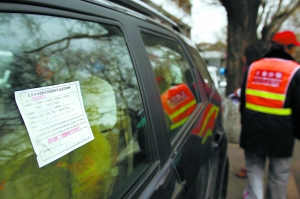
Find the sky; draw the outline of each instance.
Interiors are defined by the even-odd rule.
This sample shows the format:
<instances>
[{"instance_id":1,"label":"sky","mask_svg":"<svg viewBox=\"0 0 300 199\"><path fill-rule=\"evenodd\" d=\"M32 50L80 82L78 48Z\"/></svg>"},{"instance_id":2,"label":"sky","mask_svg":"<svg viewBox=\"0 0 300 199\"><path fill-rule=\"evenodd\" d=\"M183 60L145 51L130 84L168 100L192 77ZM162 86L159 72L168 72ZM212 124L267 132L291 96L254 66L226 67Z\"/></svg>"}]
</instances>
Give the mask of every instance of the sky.
<instances>
[{"instance_id":1,"label":"sky","mask_svg":"<svg viewBox=\"0 0 300 199\"><path fill-rule=\"evenodd\" d=\"M192 14L193 26L191 32L191 38L194 42L198 43L202 42L213 43L217 42L219 38L220 39L225 42L226 40L226 36L223 31L226 27L227 26L227 22L226 11L223 6L214 6L205 4L202 0L191 0L192 5Z\"/></svg>"}]
</instances>

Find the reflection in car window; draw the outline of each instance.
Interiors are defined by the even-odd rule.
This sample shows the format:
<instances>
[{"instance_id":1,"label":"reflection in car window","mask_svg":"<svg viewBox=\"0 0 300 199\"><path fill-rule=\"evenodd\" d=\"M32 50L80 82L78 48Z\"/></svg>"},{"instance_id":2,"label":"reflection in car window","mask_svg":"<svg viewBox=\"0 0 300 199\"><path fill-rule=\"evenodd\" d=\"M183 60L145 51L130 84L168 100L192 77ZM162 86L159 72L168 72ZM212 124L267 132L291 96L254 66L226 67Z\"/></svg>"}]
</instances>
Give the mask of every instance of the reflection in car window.
<instances>
[{"instance_id":1,"label":"reflection in car window","mask_svg":"<svg viewBox=\"0 0 300 199\"><path fill-rule=\"evenodd\" d=\"M187 47L189 51L192 56L193 59L196 64L197 71L202 78L203 80L202 85L203 85L206 92L209 97L214 87L214 84L207 69L205 65L201 59L199 53L194 49L188 46Z\"/></svg>"},{"instance_id":2,"label":"reflection in car window","mask_svg":"<svg viewBox=\"0 0 300 199\"><path fill-rule=\"evenodd\" d=\"M170 137L173 138L181 127L187 120L196 107L200 100L197 97L195 81L188 63L183 55L180 45L173 41L148 34L142 32L142 36L150 62L155 75L156 81L161 97L162 104L164 109L170 133Z\"/></svg>"},{"instance_id":3,"label":"reflection in car window","mask_svg":"<svg viewBox=\"0 0 300 199\"><path fill-rule=\"evenodd\" d=\"M112 194L116 194L121 186L133 184L133 180L137 180L150 162L146 155L146 121L139 89L130 56L123 37L119 29L113 26L76 20L54 17L24 14L0 14L1 25L0 50L0 137L1 144L0 153L0 198L28 199L37 198L107 198ZM61 84L74 81L79 81L85 110L95 139L45 166L39 168L36 158L28 133L18 109L14 97L14 91Z\"/></svg>"}]
</instances>

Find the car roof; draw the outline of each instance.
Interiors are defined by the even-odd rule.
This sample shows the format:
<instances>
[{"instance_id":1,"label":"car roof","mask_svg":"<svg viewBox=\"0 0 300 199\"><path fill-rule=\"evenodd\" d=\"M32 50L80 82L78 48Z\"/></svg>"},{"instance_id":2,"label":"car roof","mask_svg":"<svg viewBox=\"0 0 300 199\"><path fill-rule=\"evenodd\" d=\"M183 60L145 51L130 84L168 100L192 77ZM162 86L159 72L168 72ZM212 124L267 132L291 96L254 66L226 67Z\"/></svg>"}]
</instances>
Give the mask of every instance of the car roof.
<instances>
[{"instance_id":1,"label":"car roof","mask_svg":"<svg viewBox=\"0 0 300 199\"><path fill-rule=\"evenodd\" d=\"M100 5L131 16L157 25L168 29L181 38L185 43L193 48L198 50L198 49L194 42L189 38L182 34L182 32L178 24L169 18L158 11L147 4L139 0L81 0L84 1L89 2ZM155 17L162 21L160 22L159 22L153 19L153 17Z\"/></svg>"},{"instance_id":2,"label":"car roof","mask_svg":"<svg viewBox=\"0 0 300 199\"><path fill-rule=\"evenodd\" d=\"M81 0L88 2L96 4L118 11L136 18L139 18L146 21L157 24L157 25L171 29L176 31L180 33L182 32L180 28L177 23L172 20L158 11L147 4L141 1L137 0L109 0L111 1L105 0ZM158 22L152 18L156 18L160 20L162 22Z\"/></svg>"}]
</instances>

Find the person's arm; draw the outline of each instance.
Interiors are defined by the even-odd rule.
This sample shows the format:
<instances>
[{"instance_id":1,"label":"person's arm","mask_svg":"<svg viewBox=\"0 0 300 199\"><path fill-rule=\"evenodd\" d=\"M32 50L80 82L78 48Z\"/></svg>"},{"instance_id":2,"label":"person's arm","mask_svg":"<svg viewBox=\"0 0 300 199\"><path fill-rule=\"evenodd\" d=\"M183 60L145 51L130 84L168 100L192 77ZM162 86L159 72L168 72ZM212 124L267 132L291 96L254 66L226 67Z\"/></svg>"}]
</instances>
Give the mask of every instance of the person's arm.
<instances>
[{"instance_id":1,"label":"person's arm","mask_svg":"<svg viewBox=\"0 0 300 199\"><path fill-rule=\"evenodd\" d=\"M240 102L240 106L239 108L241 114L242 112L245 107L245 92L246 84L247 80L248 72L249 69L247 69L244 73L244 75L241 87Z\"/></svg>"}]
</instances>

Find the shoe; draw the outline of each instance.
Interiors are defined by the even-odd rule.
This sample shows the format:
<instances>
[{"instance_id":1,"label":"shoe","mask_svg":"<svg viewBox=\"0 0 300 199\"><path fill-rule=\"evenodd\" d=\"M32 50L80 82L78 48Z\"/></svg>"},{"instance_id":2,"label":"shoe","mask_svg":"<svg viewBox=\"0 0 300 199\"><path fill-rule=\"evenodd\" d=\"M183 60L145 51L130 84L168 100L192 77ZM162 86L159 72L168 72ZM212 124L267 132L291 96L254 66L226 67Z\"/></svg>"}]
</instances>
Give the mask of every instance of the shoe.
<instances>
[{"instance_id":1,"label":"shoe","mask_svg":"<svg viewBox=\"0 0 300 199\"><path fill-rule=\"evenodd\" d=\"M249 198L249 194L246 190L243 194L243 199L248 199Z\"/></svg>"},{"instance_id":2,"label":"shoe","mask_svg":"<svg viewBox=\"0 0 300 199\"><path fill-rule=\"evenodd\" d=\"M247 178L247 172L241 171L240 171L236 173L236 176L242 178Z\"/></svg>"}]
</instances>

